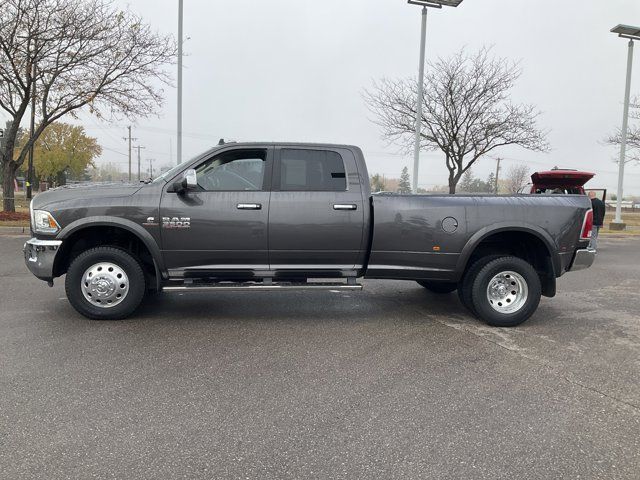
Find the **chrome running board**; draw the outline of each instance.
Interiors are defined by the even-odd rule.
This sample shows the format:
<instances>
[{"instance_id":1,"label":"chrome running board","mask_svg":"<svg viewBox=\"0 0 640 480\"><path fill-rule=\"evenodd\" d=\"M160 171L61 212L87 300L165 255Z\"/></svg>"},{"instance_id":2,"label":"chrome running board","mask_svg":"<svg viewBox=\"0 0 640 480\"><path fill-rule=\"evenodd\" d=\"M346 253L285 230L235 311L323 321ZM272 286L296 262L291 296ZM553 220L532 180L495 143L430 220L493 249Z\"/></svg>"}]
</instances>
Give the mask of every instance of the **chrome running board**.
<instances>
[{"instance_id":1,"label":"chrome running board","mask_svg":"<svg viewBox=\"0 0 640 480\"><path fill-rule=\"evenodd\" d=\"M191 282L187 281L176 285L167 285L162 288L163 291L172 292L190 292L213 291L243 291L247 290L260 291L304 290L362 290L363 286L350 279L347 283L341 282L239 282Z\"/></svg>"}]
</instances>

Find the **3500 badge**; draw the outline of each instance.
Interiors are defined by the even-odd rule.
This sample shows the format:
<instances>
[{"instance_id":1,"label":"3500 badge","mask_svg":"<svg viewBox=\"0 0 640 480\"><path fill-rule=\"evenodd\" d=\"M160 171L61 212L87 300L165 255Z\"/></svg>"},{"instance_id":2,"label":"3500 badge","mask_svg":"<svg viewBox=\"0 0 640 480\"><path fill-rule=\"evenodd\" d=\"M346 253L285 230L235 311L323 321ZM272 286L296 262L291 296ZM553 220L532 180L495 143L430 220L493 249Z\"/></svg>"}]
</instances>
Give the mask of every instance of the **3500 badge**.
<instances>
[{"instance_id":1,"label":"3500 badge","mask_svg":"<svg viewBox=\"0 0 640 480\"><path fill-rule=\"evenodd\" d=\"M190 217L162 217L162 228L171 229L186 229L190 228Z\"/></svg>"}]
</instances>

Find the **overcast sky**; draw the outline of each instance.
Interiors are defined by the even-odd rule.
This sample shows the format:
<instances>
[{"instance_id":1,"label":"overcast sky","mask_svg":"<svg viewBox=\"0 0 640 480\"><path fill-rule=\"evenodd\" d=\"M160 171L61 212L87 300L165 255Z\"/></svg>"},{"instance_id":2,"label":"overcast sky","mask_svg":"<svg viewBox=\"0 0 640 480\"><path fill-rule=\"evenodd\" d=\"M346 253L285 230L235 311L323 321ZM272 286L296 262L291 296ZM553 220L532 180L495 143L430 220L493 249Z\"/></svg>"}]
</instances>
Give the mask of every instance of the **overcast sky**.
<instances>
[{"instance_id":1,"label":"overcast sky","mask_svg":"<svg viewBox=\"0 0 640 480\"><path fill-rule=\"evenodd\" d=\"M364 149L370 172L398 177L403 166L412 164L412 158L383 141L360 95L377 78L416 76L418 64L420 9L401 0L282 0L260 1L222 0L185 0L184 31L188 39L185 45L183 155L185 159L214 145L218 139L315 141L357 144ZM532 171L557 166L597 171L589 186L615 189L617 181L616 148L602 145L602 138L621 124L627 43L608 31L618 23L640 25L640 0L464 0L459 8L429 9L426 60L447 56L464 47L472 51L491 44L496 55L520 61L523 73L513 93L513 100L535 104L542 112L540 126L550 130L551 153L543 154L510 148L495 153L505 157L504 167L525 162ZM155 158L157 167L170 163L170 143L176 160L176 90L169 87L161 117L139 121L132 129L143 149L142 159ZM109 123L85 120L85 127L106 148L101 161L119 162L126 168L126 121ZM177 0L117 1L137 12L161 32L177 32ZM441 154L427 151L422 155L419 186L445 185L447 173ZM640 165L627 167L625 193L640 194ZM495 167L494 159L484 158L472 171L484 179ZM637 47L632 92L640 95L640 44Z\"/></svg>"}]
</instances>

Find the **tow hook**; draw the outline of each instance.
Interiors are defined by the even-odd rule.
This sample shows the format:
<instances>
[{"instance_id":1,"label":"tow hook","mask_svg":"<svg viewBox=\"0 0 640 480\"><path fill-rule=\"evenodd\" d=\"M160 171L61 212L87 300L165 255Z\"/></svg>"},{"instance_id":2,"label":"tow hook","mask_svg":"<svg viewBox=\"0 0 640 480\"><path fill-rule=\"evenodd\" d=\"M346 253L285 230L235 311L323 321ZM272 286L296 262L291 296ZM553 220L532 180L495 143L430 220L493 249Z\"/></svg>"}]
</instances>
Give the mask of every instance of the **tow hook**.
<instances>
[{"instance_id":1,"label":"tow hook","mask_svg":"<svg viewBox=\"0 0 640 480\"><path fill-rule=\"evenodd\" d=\"M53 287L54 285L54 283L52 279L47 281L47 285L50 287Z\"/></svg>"}]
</instances>

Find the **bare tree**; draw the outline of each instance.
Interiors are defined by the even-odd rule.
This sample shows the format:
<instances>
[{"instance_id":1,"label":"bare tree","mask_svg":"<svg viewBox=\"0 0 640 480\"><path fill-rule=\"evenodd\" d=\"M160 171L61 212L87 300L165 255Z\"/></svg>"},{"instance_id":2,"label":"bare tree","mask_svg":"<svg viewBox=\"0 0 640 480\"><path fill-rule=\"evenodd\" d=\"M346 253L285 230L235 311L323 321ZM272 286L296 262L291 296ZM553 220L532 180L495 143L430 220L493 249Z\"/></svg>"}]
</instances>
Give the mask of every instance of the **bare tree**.
<instances>
[{"instance_id":1,"label":"bare tree","mask_svg":"<svg viewBox=\"0 0 640 480\"><path fill-rule=\"evenodd\" d=\"M161 105L163 92L160 86L170 84L170 78L163 66L173 61L177 45L172 37L156 33L135 14L117 9L110 0L3 0L0 10L0 107L9 114L12 123L6 132L0 155L4 175L3 182L4 193L3 210L14 211L13 180L16 171L23 163L31 146L48 125L67 114L75 115L79 109L86 107L93 115L116 117L145 117L155 113ZM37 122L34 135L15 153L17 131L25 118L34 89L37 100Z\"/></svg>"},{"instance_id":2,"label":"bare tree","mask_svg":"<svg viewBox=\"0 0 640 480\"><path fill-rule=\"evenodd\" d=\"M640 163L640 125L638 124L628 126L627 136L626 151L625 164L632 162ZM640 120L640 96L635 96L630 105L629 118L633 120ZM605 143L619 147L621 143L621 129L617 129L616 131L605 139ZM615 159L616 163L618 163L620 159Z\"/></svg>"},{"instance_id":3,"label":"bare tree","mask_svg":"<svg viewBox=\"0 0 640 480\"><path fill-rule=\"evenodd\" d=\"M527 166L522 164L518 164L510 167L506 173L504 185L508 193L517 193L529 182L530 176L530 171Z\"/></svg>"},{"instance_id":4,"label":"bare tree","mask_svg":"<svg viewBox=\"0 0 640 480\"><path fill-rule=\"evenodd\" d=\"M449 193L455 193L457 183L463 175L478 159L497 148L509 145L515 145L535 151L547 151L546 133L537 127L537 118L539 114L533 106L524 104L516 105L509 100L509 92L521 73L518 65L504 59L490 57L490 49L484 48L473 55L468 55L462 50L450 58L438 60L428 66L422 103L423 121L422 148L428 150L441 150L445 156L446 166L449 172ZM417 90L417 81L409 79L392 80L383 79L370 90L365 91L364 98L387 139L399 143L409 149L414 136Z\"/></svg>"}]
</instances>

